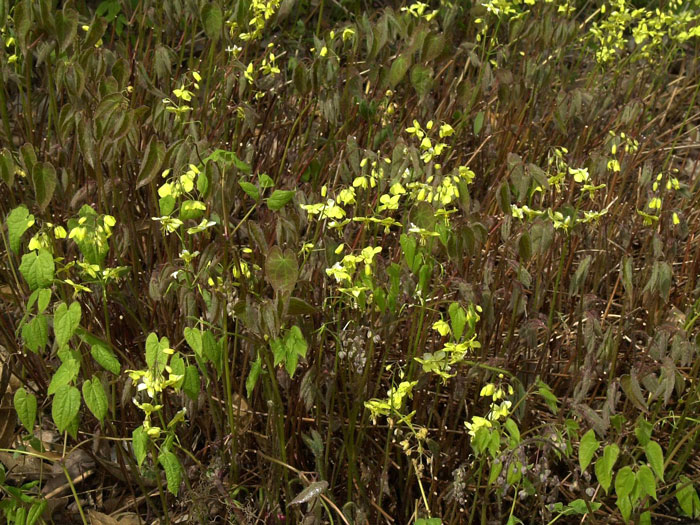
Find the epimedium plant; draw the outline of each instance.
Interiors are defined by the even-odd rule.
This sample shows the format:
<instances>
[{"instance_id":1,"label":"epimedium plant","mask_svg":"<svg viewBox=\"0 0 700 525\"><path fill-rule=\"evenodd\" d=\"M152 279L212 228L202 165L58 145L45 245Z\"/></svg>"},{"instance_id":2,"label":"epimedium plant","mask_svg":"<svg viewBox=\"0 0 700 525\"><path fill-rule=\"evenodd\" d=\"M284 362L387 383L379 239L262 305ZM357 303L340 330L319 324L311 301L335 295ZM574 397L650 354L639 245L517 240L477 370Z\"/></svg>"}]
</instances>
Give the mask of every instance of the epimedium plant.
<instances>
[{"instance_id":1,"label":"epimedium plant","mask_svg":"<svg viewBox=\"0 0 700 525\"><path fill-rule=\"evenodd\" d=\"M109 407L102 374L96 375L95 364L114 374L119 374L121 366L109 342L102 341L81 327L82 309L80 302L54 299L53 285L57 282L73 290L73 298L82 293L92 293L91 284L104 299L106 295L106 287L123 276L128 269L124 267L107 268L103 263L109 249L108 242L115 219L111 216L98 216L89 206L83 206L78 218L67 221L68 230L61 226L47 225L48 232L42 229L33 236L29 243L30 251L23 255L18 269L31 292L25 307L25 315L19 326L26 350L35 354L42 354L50 342L53 349L49 358L57 357L61 364L54 370L49 369L47 393L52 396L52 417L60 433L69 432L76 438L81 399L100 422L104 421ZM21 237L35 221L25 207L21 206L14 209L8 217L8 235L13 238L13 248L18 250ZM32 433L35 422L37 403L34 395L21 387L15 394L15 406L26 429ZM54 256L54 246L59 242L73 239L83 258L67 263L63 258ZM94 364L86 362L79 348L83 345L90 345L90 351ZM84 375L89 375L82 383L82 395L75 385ZM70 343L77 335L81 342L74 347ZM46 315L53 301L53 315ZM53 331L53 338L49 337L49 320ZM75 281L68 276L78 274Z\"/></svg>"},{"instance_id":2,"label":"epimedium plant","mask_svg":"<svg viewBox=\"0 0 700 525\"><path fill-rule=\"evenodd\" d=\"M697 184L692 153L697 88L693 76L697 2L670 2L656 9L627 2L492 1L479 3L415 2L375 7L360 1L338 3L240 2L101 2L94 14L85 3L18 2L0 3L0 124L5 256L0 300L12 299L0 331L22 386L11 393L23 430L57 427L67 441L91 439L100 458L105 437L132 443L111 448L121 464L120 483L148 495L155 482L160 490L160 509L147 497L148 510L169 520L176 508L222 501L235 520L325 520L352 522L457 523L491 519L512 523L618 519L648 522L661 514L697 515L697 474L690 458L699 439L695 418L697 287L693 259ZM33 486L2 482L12 496L3 507L16 522L43 505Z\"/></svg>"}]
</instances>

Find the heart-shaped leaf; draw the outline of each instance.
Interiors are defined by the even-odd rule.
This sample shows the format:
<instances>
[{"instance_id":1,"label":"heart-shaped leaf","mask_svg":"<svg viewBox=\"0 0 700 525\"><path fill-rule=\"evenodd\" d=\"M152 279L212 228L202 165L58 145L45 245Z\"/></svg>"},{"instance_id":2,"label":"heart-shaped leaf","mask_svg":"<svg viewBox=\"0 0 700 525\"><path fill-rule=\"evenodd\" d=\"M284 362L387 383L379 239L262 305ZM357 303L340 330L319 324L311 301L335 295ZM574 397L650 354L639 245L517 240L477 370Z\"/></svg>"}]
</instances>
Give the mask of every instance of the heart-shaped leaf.
<instances>
[{"instance_id":1,"label":"heart-shaped leaf","mask_svg":"<svg viewBox=\"0 0 700 525\"><path fill-rule=\"evenodd\" d=\"M83 397L88 408L102 424L107 414L108 408L108 400L103 385L97 376L93 376L91 380L86 380L83 384L82 389Z\"/></svg>"},{"instance_id":2,"label":"heart-shaped leaf","mask_svg":"<svg viewBox=\"0 0 700 525\"><path fill-rule=\"evenodd\" d=\"M54 314L54 331L57 343L61 346L66 345L78 327L81 319L81 307L78 302L74 302L68 307L65 303L61 303L56 310Z\"/></svg>"},{"instance_id":3,"label":"heart-shaped leaf","mask_svg":"<svg viewBox=\"0 0 700 525\"><path fill-rule=\"evenodd\" d=\"M287 249L283 252L278 246L274 246L269 252L267 260L265 264L266 278L276 292L291 292L296 284L299 273L299 268L295 253L291 250Z\"/></svg>"},{"instance_id":4,"label":"heart-shaped leaf","mask_svg":"<svg viewBox=\"0 0 700 525\"><path fill-rule=\"evenodd\" d=\"M28 392L23 388L19 388L14 395L14 406L21 424L29 431L33 433L37 410L37 401L35 396Z\"/></svg>"},{"instance_id":5,"label":"heart-shaped leaf","mask_svg":"<svg viewBox=\"0 0 700 525\"><path fill-rule=\"evenodd\" d=\"M10 247L14 253L18 253L22 235L33 225L35 221L33 215L29 214L27 207L22 204L11 211L8 215L6 221L9 237Z\"/></svg>"},{"instance_id":6,"label":"heart-shaped leaf","mask_svg":"<svg viewBox=\"0 0 700 525\"><path fill-rule=\"evenodd\" d=\"M80 406L80 402L81 398L80 393L77 388L69 385L64 385L57 390L54 396L52 407L52 417L60 433L65 431L71 424L78 413Z\"/></svg>"},{"instance_id":7,"label":"heart-shaped leaf","mask_svg":"<svg viewBox=\"0 0 700 525\"><path fill-rule=\"evenodd\" d=\"M291 190L275 190L272 194L267 200L267 205L269 209L275 211L279 210L292 200L294 196L295 192Z\"/></svg>"},{"instance_id":8,"label":"heart-shaped leaf","mask_svg":"<svg viewBox=\"0 0 700 525\"><path fill-rule=\"evenodd\" d=\"M44 288L50 286L54 276L55 267L53 257L51 253L42 249L25 254L22 258L20 266L20 271L32 290L39 288Z\"/></svg>"}]
</instances>

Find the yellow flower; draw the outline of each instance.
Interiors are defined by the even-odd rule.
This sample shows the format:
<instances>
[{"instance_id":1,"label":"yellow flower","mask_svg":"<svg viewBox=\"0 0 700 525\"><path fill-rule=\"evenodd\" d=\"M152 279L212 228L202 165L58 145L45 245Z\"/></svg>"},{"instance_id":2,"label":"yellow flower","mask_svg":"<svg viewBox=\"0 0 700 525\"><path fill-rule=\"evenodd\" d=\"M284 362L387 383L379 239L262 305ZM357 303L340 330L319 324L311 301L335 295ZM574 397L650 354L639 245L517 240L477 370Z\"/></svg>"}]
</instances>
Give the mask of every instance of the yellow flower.
<instances>
[{"instance_id":1,"label":"yellow flower","mask_svg":"<svg viewBox=\"0 0 700 525\"><path fill-rule=\"evenodd\" d=\"M441 319L441 320L436 321L432 326L433 329L439 332L442 337L447 336L450 332L450 327L448 323Z\"/></svg>"},{"instance_id":2,"label":"yellow flower","mask_svg":"<svg viewBox=\"0 0 700 525\"><path fill-rule=\"evenodd\" d=\"M492 428L492 423L488 420L482 417L478 416L473 416L471 422L465 422L465 425L468 430L468 434L473 437L475 436L477 431L482 428Z\"/></svg>"}]
</instances>

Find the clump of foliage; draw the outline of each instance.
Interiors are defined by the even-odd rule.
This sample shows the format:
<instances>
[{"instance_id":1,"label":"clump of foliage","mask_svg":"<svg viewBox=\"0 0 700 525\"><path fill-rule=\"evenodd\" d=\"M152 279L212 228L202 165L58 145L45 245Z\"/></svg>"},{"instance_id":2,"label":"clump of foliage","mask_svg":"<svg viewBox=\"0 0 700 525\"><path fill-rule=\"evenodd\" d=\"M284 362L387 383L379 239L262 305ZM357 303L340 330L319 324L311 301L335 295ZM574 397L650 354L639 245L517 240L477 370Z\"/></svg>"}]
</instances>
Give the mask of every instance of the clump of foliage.
<instances>
[{"instance_id":1,"label":"clump of foliage","mask_svg":"<svg viewBox=\"0 0 700 525\"><path fill-rule=\"evenodd\" d=\"M666 517L700 518L698 444L700 275L698 58L700 2L512 0L366 3L360 0L117 1L0 0L0 363L0 409L7 417L0 433L0 508L8 524L90 522L127 509L148 522L247 523L651 523ZM35 461L37 473L17 468L17 457Z\"/></svg>"}]
</instances>

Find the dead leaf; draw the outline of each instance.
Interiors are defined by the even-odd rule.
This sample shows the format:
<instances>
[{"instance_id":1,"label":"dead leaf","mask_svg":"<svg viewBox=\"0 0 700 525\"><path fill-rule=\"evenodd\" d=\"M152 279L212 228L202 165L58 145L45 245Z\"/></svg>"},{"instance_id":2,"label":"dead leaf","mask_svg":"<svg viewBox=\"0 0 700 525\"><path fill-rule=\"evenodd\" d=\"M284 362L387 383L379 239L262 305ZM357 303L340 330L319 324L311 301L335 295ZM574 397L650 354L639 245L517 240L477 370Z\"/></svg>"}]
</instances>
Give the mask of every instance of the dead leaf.
<instances>
[{"instance_id":1,"label":"dead leaf","mask_svg":"<svg viewBox=\"0 0 700 525\"><path fill-rule=\"evenodd\" d=\"M113 518L107 515L97 511L93 510L89 510L88 515L90 521L90 525L120 525L120 522Z\"/></svg>"},{"instance_id":2,"label":"dead leaf","mask_svg":"<svg viewBox=\"0 0 700 525\"><path fill-rule=\"evenodd\" d=\"M5 470L9 473L8 477L12 479L22 481L39 479L42 473L46 474L47 468L42 466L42 461L38 457L23 454L16 457L12 453L0 452L0 461L5 466Z\"/></svg>"},{"instance_id":3,"label":"dead leaf","mask_svg":"<svg viewBox=\"0 0 700 525\"><path fill-rule=\"evenodd\" d=\"M135 513L124 513L119 515L119 525L140 525L144 523Z\"/></svg>"},{"instance_id":4,"label":"dead leaf","mask_svg":"<svg viewBox=\"0 0 700 525\"><path fill-rule=\"evenodd\" d=\"M319 496L328 489L329 485L327 481L323 480L318 482L313 482L294 498L290 505L297 505L308 502Z\"/></svg>"}]
</instances>

